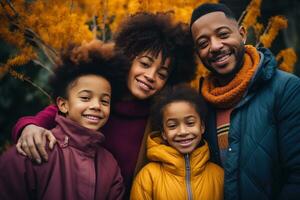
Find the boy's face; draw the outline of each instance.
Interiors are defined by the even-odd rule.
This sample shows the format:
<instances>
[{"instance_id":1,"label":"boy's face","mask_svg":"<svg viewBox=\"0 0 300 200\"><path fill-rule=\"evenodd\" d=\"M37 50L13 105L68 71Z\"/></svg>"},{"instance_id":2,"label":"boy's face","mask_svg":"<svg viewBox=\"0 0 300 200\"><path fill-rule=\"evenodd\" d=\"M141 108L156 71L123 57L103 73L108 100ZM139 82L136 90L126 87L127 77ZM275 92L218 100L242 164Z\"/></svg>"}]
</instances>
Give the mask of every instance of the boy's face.
<instances>
[{"instance_id":1,"label":"boy's face","mask_svg":"<svg viewBox=\"0 0 300 200\"><path fill-rule=\"evenodd\" d=\"M193 37L197 50L198 55L203 64L211 71L216 74L221 75L227 75L232 73L241 63L243 59L244 53L244 43L246 39L246 32L243 27L239 27L236 21L232 19L227 18L223 12L211 12L201 17L195 21L192 25L191 29Z\"/></svg>"},{"instance_id":2,"label":"boy's face","mask_svg":"<svg viewBox=\"0 0 300 200\"><path fill-rule=\"evenodd\" d=\"M85 75L78 78L72 83L68 87L68 98L64 99L60 97L56 100L60 111L66 114L66 117L76 122L82 126L93 130L97 130L103 126L106 122L109 116L110 112L111 87L109 82L104 78L100 76L96 75Z\"/></svg>"},{"instance_id":3,"label":"boy's face","mask_svg":"<svg viewBox=\"0 0 300 200\"><path fill-rule=\"evenodd\" d=\"M184 101L179 101L177 102L173 102L166 105L163 110L163 131L162 135L164 139L168 142L168 144L174 148L179 152L183 154L191 153L195 149L199 143L202 137L204 130L204 126L201 125L201 120L195 108L191 103Z\"/></svg>"},{"instance_id":4,"label":"boy's face","mask_svg":"<svg viewBox=\"0 0 300 200\"><path fill-rule=\"evenodd\" d=\"M154 94L162 89L166 82L169 75L170 58L167 58L163 64L162 59L162 55L160 52L156 58L153 54L146 52L140 55L139 55L133 60L132 65L129 72L127 81L127 85L130 92L135 98L142 99L146 99L150 97Z\"/></svg>"}]
</instances>

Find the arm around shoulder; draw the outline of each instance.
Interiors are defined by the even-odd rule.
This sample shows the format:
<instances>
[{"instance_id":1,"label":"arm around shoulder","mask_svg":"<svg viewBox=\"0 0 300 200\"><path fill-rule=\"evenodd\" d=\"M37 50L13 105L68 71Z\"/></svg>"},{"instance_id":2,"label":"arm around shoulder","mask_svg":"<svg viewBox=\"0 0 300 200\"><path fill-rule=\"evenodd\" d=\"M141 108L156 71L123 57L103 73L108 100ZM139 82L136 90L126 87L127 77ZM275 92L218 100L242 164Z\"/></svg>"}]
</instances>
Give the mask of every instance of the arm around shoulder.
<instances>
[{"instance_id":1,"label":"arm around shoulder","mask_svg":"<svg viewBox=\"0 0 300 200\"><path fill-rule=\"evenodd\" d=\"M22 131L27 125L32 124L48 129L54 128L55 124L55 117L58 110L56 106L54 105L50 105L43 110L38 113L34 116L26 116L19 119L15 125L12 130L12 138L14 142L17 142L22 132Z\"/></svg>"}]
</instances>

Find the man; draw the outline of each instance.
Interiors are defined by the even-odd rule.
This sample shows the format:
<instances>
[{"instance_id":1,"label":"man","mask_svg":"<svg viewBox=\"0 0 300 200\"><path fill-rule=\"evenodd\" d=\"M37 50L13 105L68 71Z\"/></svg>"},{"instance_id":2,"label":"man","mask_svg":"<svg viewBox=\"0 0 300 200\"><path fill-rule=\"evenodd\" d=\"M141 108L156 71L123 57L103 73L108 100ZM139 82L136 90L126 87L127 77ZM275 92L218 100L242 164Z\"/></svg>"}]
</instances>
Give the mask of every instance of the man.
<instances>
[{"instance_id":1,"label":"man","mask_svg":"<svg viewBox=\"0 0 300 200\"><path fill-rule=\"evenodd\" d=\"M294 75L278 70L275 58L268 49L262 48L258 49L249 45L245 45L246 37L246 30L239 26L230 9L222 4L204 4L193 11L190 26L197 53L204 66L212 72L200 82L200 89L210 108L210 117L207 126L206 138L210 144L212 160L223 167L225 172L224 195L226 199L300 199L300 79Z\"/></svg>"}]
</instances>

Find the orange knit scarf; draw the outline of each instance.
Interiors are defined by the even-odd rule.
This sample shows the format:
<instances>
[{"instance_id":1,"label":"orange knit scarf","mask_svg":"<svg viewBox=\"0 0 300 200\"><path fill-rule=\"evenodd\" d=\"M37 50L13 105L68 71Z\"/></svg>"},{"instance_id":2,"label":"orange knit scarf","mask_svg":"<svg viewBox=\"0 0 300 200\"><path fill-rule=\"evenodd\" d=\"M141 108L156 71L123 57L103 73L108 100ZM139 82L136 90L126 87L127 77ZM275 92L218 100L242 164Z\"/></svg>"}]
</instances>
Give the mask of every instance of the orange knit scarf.
<instances>
[{"instance_id":1,"label":"orange knit scarf","mask_svg":"<svg viewBox=\"0 0 300 200\"><path fill-rule=\"evenodd\" d=\"M211 73L204 79L203 84L201 91L205 99L216 107L219 108L230 108L236 105L240 101L250 82L258 66L260 58L258 52L255 47L246 44L245 49L244 63L243 66L231 82L226 85L221 87L215 87L214 82L215 77Z\"/></svg>"}]
</instances>

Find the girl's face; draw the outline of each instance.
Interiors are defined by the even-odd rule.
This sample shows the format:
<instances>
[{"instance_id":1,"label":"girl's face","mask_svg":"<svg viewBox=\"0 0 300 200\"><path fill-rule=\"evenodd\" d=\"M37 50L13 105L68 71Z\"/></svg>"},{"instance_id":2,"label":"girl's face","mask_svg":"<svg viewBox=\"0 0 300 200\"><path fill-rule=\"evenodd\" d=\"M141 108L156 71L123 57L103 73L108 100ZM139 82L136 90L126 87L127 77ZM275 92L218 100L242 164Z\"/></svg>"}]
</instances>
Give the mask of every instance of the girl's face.
<instances>
[{"instance_id":1,"label":"girl's face","mask_svg":"<svg viewBox=\"0 0 300 200\"><path fill-rule=\"evenodd\" d=\"M194 105L188 102L184 101L176 101L178 102L173 102L166 105L163 110L163 128L162 137L166 140L168 144L174 148L179 152L183 154L191 153L197 146L201 140L202 136L204 132L204 127L201 123L201 120L196 110Z\"/></svg>"},{"instance_id":2,"label":"girl's face","mask_svg":"<svg viewBox=\"0 0 300 200\"><path fill-rule=\"evenodd\" d=\"M78 78L72 83L68 87L68 95L67 99L59 97L57 100L57 104L61 112L65 113L66 117L76 122L82 126L94 130L99 130L106 122L109 116L110 112L110 108L111 88L110 83L104 78L100 76L96 75L85 75Z\"/></svg>"},{"instance_id":3,"label":"girl's face","mask_svg":"<svg viewBox=\"0 0 300 200\"><path fill-rule=\"evenodd\" d=\"M161 51L156 58L151 52L146 52L139 55L134 59L128 75L127 85L130 92L135 98L140 99L146 99L150 97L162 89L168 79L169 73L170 58L167 58L163 63Z\"/></svg>"}]
</instances>

